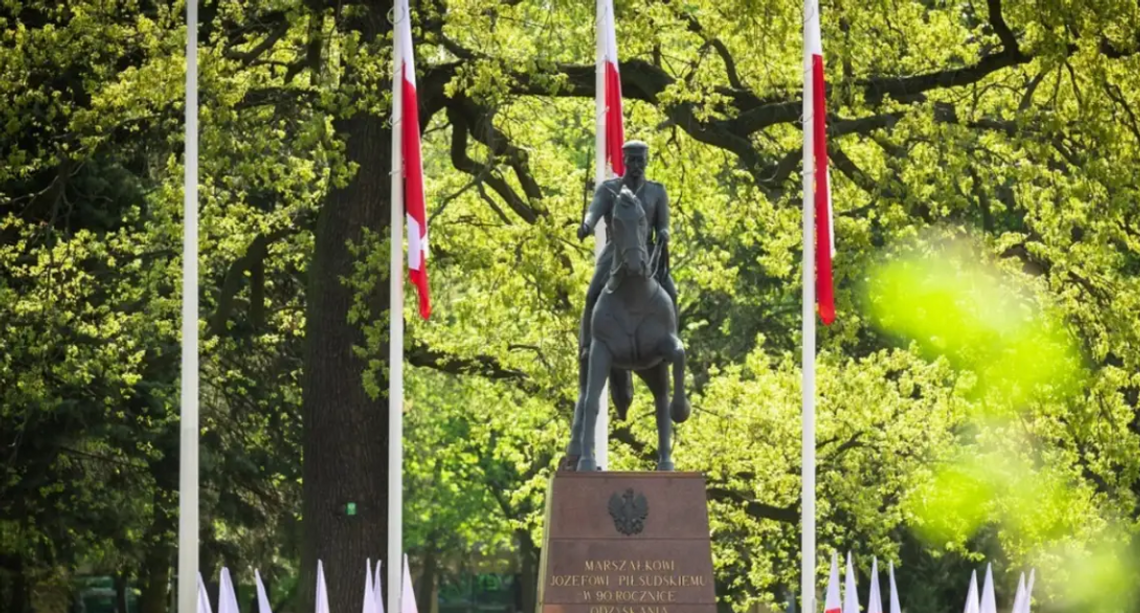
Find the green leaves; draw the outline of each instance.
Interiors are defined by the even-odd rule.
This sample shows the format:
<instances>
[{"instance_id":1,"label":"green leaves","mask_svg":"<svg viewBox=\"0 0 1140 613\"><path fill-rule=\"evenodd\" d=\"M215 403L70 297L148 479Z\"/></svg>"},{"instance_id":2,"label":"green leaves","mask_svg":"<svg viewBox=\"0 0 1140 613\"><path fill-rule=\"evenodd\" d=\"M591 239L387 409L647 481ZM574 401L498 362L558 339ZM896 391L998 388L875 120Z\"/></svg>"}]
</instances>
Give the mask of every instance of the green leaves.
<instances>
[{"instance_id":1,"label":"green leaves","mask_svg":"<svg viewBox=\"0 0 1140 613\"><path fill-rule=\"evenodd\" d=\"M903 568L947 568L935 556L965 557L999 546L1011 561L1062 574L1080 557L1128 560L1123 552L1098 553L1100 538L1133 533L1140 485L1136 422L1140 359L1140 227L1137 223L1138 97L1135 6L1081 1L1066 4L885 2L825 5L822 22L828 75L839 322L820 331L818 427L820 543L898 560ZM175 501L181 207L182 14L179 6L28 1L5 13L0 35L0 383L0 433L18 452L0 474L0 518L6 539L37 565L70 564L113 550L136 562L165 542ZM415 19L431 235L432 321L408 323L408 539L421 553L534 555L548 473L565 443L577 385L576 336L585 285L593 270L592 244L573 240L593 172L593 7L583 2L420 2ZM617 3L627 134L651 145L650 177L667 186L673 209L672 271L677 281L696 413L677 433L677 463L708 474L720 593L734 607L775 600L797 581L800 433L800 5L739 0ZM297 542L304 331L315 224L331 190L370 184L389 169L350 165L336 121L358 112L387 117L389 40L367 43L348 26L368 13L352 1L334 13L294 1L226 2L201 27L201 262L204 500L213 530L208 549L291 570ZM386 237L381 219L328 281L348 285L367 370L343 375L378 399L387 392ZM646 469L654 440L646 392L638 385L630 422L620 425L610 449L617 467ZM913 531L927 548L904 547ZM66 539L75 549L36 547Z\"/></svg>"},{"instance_id":2,"label":"green leaves","mask_svg":"<svg viewBox=\"0 0 1140 613\"><path fill-rule=\"evenodd\" d=\"M1043 393L1061 401L1078 390L1080 363L1070 336L1056 312L1038 306L1026 289L1018 291L1015 278L996 272L975 259L982 256L964 244L950 247L934 247L925 254L914 253L895 256L870 271L867 301L876 324L888 332L914 343L929 359L945 355L956 368L968 371L978 378L974 391L977 396L1002 405L1022 405Z\"/></svg>"}]
</instances>

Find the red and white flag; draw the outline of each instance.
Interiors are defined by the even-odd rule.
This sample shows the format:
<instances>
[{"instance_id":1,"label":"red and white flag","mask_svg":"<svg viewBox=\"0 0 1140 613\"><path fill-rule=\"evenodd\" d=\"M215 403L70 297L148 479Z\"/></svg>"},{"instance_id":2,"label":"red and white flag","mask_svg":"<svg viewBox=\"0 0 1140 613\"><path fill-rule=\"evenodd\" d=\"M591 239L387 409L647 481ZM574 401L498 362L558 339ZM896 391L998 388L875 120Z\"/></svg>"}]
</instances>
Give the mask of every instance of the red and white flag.
<instances>
[{"instance_id":1,"label":"red and white flag","mask_svg":"<svg viewBox=\"0 0 1140 613\"><path fill-rule=\"evenodd\" d=\"M1011 613L1022 613L1023 604L1025 597L1025 575L1023 571L1019 578L1019 582L1015 594L1014 601L1012 606Z\"/></svg>"},{"instance_id":2,"label":"red and white flag","mask_svg":"<svg viewBox=\"0 0 1140 613\"><path fill-rule=\"evenodd\" d=\"M330 613L327 584L325 578L322 561L318 558L317 571L317 580L314 609L316 613Z\"/></svg>"},{"instance_id":3,"label":"red and white flag","mask_svg":"<svg viewBox=\"0 0 1140 613\"><path fill-rule=\"evenodd\" d=\"M890 602L890 613L901 613L901 607L898 594L893 567L893 563L891 563L889 570L890 594L889 598Z\"/></svg>"},{"instance_id":4,"label":"red and white flag","mask_svg":"<svg viewBox=\"0 0 1140 613\"><path fill-rule=\"evenodd\" d=\"M400 613L418 613L417 605L411 577L407 554L405 554L403 561L403 586L401 592L401 608Z\"/></svg>"},{"instance_id":5,"label":"red and white flag","mask_svg":"<svg viewBox=\"0 0 1140 613\"><path fill-rule=\"evenodd\" d=\"M231 575L227 567L223 566L220 571L219 582L218 613L241 613L238 605L234 586Z\"/></svg>"},{"instance_id":6,"label":"red and white flag","mask_svg":"<svg viewBox=\"0 0 1140 613\"><path fill-rule=\"evenodd\" d=\"M968 589L967 597L964 609L964 613L980 613L980 599L977 584L976 570L972 572L970 583Z\"/></svg>"},{"instance_id":7,"label":"red and white flag","mask_svg":"<svg viewBox=\"0 0 1140 613\"><path fill-rule=\"evenodd\" d=\"M837 563L837 555L833 552L825 600L824 613L841 613L842 604L841 606L839 587L840 584L839 571Z\"/></svg>"},{"instance_id":8,"label":"red and white flag","mask_svg":"<svg viewBox=\"0 0 1140 613\"><path fill-rule=\"evenodd\" d=\"M371 565L370 558L366 558L366 570L364 594L362 606L362 613L379 613L377 608L378 602L374 581L374 574Z\"/></svg>"},{"instance_id":9,"label":"red and white flag","mask_svg":"<svg viewBox=\"0 0 1140 613\"><path fill-rule=\"evenodd\" d=\"M873 557L873 561L871 575L871 584L869 598L866 613L884 613L881 597L880 587L877 566L877 557Z\"/></svg>"},{"instance_id":10,"label":"red and white flag","mask_svg":"<svg viewBox=\"0 0 1140 613\"><path fill-rule=\"evenodd\" d=\"M615 28L615 23L612 0L597 0L596 13L598 78L599 91L596 100L599 116L604 117L604 159L609 166L609 173L613 176L622 176L624 171L622 148L624 144L624 135L621 87Z\"/></svg>"},{"instance_id":11,"label":"red and white flag","mask_svg":"<svg viewBox=\"0 0 1140 613\"><path fill-rule=\"evenodd\" d=\"M845 586L843 597L843 613L859 613L860 609L858 601L857 587L852 562L852 557L848 551L846 563Z\"/></svg>"},{"instance_id":12,"label":"red and white flag","mask_svg":"<svg viewBox=\"0 0 1140 613\"><path fill-rule=\"evenodd\" d=\"M257 594L258 613L272 613L270 603L265 586L260 576L259 571L255 568L256 596Z\"/></svg>"},{"instance_id":13,"label":"red and white flag","mask_svg":"<svg viewBox=\"0 0 1140 613\"><path fill-rule=\"evenodd\" d=\"M204 584L204 582L200 573L198 573L197 580L198 589L197 594L197 613L213 613L209 600L208 593Z\"/></svg>"},{"instance_id":14,"label":"red and white flag","mask_svg":"<svg viewBox=\"0 0 1140 613\"><path fill-rule=\"evenodd\" d=\"M994 590L994 586L992 574L992 564L987 564L986 574L984 580L980 604L980 609L981 613L997 613L996 599Z\"/></svg>"},{"instance_id":15,"label":"red and white flag","mask_svg":"<svg viewBox=\"0 0 1140 613\"><path fill-rule=\"evenodd\" d=\"M605 181L624 174L623 146L624 136L621 87L615 28L615 18L612 0L596 0L596 13L595 138L594 175L595 185L599 186ZM609 429L607 411L601 410L595 423L596 441L595 455L600 469L608 468L608 449ZM595 259L600 258L608 241L608 231L603 219L595 225Z\"/></svg>"},{"instance_id":16,"label":"red and white flag","mask_svg":"<svg viewBox=\"0 0 1140 613\"><path fill-rule=\"evenodd\" d=\"M400 148L392 154L399 155L403 161L404 203L407 218L408 250L407 258L410 279L417 289L420 316L427 320L431 311L426 262L428 257L428 235L421 151L421 142L410 17L408 0L397 0L395 10L395 62L393 79L398 82L399 95L402 103L399 116L393 116L393 129L400 130Z\"/></svg>"},{"instance_id":17,"label":"red and white flag","mask_svg":"<svg viewBox=\"0 0 1140 613\"><path fill-rule=\"evenodd\" d=\"M829 180L826 129L826 89L822 51L819 6L818 0L805 0L804 45L804 90L805 102L811 100L810 111L804 113L804 150L812 152L810 156L805 155L805 175L815 180L805 180L805 205L814 204L815 234L815 272L816 298L820 316L825 325L833 323L835 316L832 270L832 257L834 253L833 220Z\"/></svg>"}]
</instances>

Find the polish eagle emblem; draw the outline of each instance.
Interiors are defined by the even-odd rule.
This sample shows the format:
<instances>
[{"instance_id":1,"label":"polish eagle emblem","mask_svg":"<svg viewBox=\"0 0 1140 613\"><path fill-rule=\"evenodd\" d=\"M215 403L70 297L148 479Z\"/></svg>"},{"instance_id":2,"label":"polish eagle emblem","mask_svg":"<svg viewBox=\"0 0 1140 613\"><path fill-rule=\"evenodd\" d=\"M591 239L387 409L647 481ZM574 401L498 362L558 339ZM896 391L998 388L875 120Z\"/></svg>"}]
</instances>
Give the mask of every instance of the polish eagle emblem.
<instances>
[{"instance_id":1,"label":"polish eagle emblem","mask_svg":"<svg viewBox=\"0 0 1140 613\"><path fill-rule=\"evenodd\" d=\"M609 511L614 521L615 527L619 533L629 536L642 532L649 511L647 498L642 494L634 492L633 488L628 488L621 494L616 492L610 497L608 505Z\"/></svg>"}]
</instances>

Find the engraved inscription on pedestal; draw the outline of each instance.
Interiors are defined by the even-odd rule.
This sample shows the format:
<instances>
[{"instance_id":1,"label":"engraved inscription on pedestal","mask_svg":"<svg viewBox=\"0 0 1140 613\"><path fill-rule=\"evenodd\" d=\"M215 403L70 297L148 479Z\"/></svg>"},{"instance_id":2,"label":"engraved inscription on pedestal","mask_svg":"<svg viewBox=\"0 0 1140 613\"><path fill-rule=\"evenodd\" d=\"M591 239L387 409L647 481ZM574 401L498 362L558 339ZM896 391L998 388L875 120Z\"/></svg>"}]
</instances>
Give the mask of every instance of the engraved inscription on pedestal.
<instances>
[{"instance_id":1,"label":"engraved inscription on pedestal","mask_svg":"<svg viewBox=\"0 0 1140 613\"><path fill-rule=\"evenodd\" d=\"M546 603L575 604L637 604L642 605L695 604L714 600L709 564L703 564L691 554L692 545L681 542L646 543L638 549L637 558L630 554L628 544L617 541L608 543L561 544L559 558L549 566L544 595Z\"/></svg>"},{"instance_id":2,"label":"engraved inscription on pedestal","mask_svg":"<svg viewBox=\"0 0 1140 613\"><path fill-rule=\"evenodd\" d=\"M553 480L549 496L539 590L539 613L715 613L715 597L704 482L702 475L690 473L570 473L559 473Z\"/></svg>"}]
</instances>

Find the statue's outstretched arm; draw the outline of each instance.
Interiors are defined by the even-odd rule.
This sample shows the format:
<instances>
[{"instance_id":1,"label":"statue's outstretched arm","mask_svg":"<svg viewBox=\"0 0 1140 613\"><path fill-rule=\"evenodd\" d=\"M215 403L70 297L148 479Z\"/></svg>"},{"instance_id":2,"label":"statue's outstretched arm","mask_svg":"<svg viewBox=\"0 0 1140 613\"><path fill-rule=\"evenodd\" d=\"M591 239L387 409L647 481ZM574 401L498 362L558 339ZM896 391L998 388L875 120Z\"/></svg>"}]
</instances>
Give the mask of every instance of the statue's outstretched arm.
<instances>
[{"instance_id":1,"label":"statue's outstretched arm","mask_svg":"<svg viewBox=\"0 0 1140 613\"><path fill-rule=\"evenodd\" d=\"M579 230L579 239L583 239L593 231L598 221L611 211L615 196L604 181L597 188L593 199L588 209L584 220Z\"/></svg>"}]
</instances>

